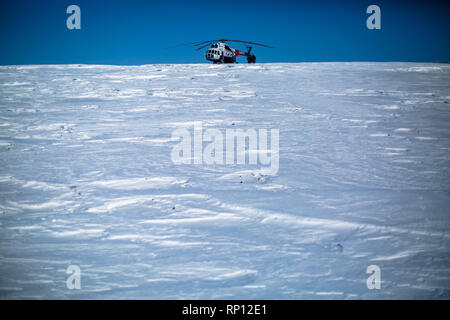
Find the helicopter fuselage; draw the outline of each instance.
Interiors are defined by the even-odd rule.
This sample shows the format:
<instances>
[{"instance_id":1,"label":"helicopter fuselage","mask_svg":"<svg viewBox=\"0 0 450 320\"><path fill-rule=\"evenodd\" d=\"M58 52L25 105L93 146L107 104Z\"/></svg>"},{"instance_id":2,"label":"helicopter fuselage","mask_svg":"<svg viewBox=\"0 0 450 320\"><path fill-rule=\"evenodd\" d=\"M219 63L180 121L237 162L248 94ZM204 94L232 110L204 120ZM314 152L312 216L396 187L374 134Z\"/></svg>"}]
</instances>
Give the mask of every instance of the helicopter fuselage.
<instances>
[{"instance_id":1,"label":"helicopter fuselage","mask_svg":"<svg viewBox=\"0 0 450 320\"><path fill-rule=\"evenodd\" d=\"M205 58L209 61L216 63L235 63L237 56L246 54L242 51L231 48L225 43L220 42L212 45L205 53Z\"/></svg>"}]
</instances>

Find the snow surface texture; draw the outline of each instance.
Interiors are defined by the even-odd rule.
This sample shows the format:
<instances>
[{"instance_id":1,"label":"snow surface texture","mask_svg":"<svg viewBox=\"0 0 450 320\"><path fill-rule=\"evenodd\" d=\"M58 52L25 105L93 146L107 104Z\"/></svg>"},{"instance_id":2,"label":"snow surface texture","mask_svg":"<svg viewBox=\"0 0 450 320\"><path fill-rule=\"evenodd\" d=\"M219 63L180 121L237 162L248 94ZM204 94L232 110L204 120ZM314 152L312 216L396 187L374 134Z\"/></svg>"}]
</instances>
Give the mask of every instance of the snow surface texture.
<instances>
[{"instance_id":1,"label":"snow surface texture","mask_svg":"<svg viewBox=\"0 0 450 320\"><path fill-rule=\"evenodd\" d=\"M92 65L22 66L0 67L0 298L40 298L259 299L343 299L450 298L450 102L450 65L439 64L381 63L301 63L297 64L100 66ZM256 166L247 165L174 165L169 155L177 142L170 137L175 128L188 127L195 121L202 121L205 128L280 129L280 169L276 176L260 176ZM366 268L374 264L381 268L381 289L368 290ZM68 265L78 265L81 270L81 290L66 288Z\"/></svg>"}]
</instances>

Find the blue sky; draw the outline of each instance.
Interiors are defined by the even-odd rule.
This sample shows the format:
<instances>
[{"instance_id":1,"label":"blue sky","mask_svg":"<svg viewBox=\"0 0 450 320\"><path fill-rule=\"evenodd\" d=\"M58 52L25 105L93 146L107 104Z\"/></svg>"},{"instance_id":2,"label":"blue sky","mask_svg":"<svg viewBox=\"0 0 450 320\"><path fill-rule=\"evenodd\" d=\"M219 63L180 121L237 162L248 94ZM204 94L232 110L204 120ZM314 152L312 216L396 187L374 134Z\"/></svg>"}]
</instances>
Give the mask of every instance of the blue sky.
<instances>
[{"instance_id":1,"label":"blue sky","mask_svg":"<svg viewBox=\"0 0 450 320\"><path fill-rule=\"evenodd\" d=\"M221 38L227 38L268 43L277 49L253 48L259 62L344 61L450 61L450 37L449 2L433 0L424 1L334 0L298 1L278 0L243 0L209 1L97 0L0 0L0 64L50 64L73 63L110 64L188 63L205 63L203 51L196 51L191 47L163 50L164 47L181 43ZM366 7L376 3L381 9L381 30L367 30L366 25ZM76 3L81 9L81 30L68 30L66 26L66 7Z\"/></svg>"}]
</instances>

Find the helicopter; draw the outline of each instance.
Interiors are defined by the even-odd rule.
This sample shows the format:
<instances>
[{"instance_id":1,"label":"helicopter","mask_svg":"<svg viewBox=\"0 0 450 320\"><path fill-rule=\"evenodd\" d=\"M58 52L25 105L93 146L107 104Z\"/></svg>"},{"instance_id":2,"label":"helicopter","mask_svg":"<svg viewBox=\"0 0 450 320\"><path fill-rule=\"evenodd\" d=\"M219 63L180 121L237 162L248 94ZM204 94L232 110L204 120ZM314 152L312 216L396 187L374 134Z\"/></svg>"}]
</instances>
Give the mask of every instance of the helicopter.
<instances>
[{"instance_id":1,"label":"helicopter","mask_svg":"<svg viewBox=\"0 0 450 320\"><path fill-rule=\"evenodd\" d=\"M252 45L255 45L270 48L275 48L270 46L263 44L247 41L237 40L220 39L216 40L201 41L182 44L168 47L163 49L174 48L184 46L191 45L196 48L197 51L209 46L211 47L205 52L205 59L214 63L214 64L227 63L238 63L236 60L238 56L245 56L248 63L256 63L256 59L255 55L251 53ZM243 51L232 48L228 46L227 42L231 42L242 43L247 47L247 51Z\"/></svg>"}]
</instances>

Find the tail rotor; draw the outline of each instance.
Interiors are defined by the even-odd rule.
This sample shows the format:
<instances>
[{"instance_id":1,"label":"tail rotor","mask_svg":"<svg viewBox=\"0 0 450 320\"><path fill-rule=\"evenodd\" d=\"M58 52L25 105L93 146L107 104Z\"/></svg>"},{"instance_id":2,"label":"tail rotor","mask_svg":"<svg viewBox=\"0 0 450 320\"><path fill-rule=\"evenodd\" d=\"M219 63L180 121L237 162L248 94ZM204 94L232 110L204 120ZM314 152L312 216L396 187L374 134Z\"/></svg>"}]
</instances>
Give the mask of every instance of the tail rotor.
<instances>
[{"instance_id":1,"label":"tail rotor","mask_svg":"<svg viewBox=\"0 0 450 320\"><path fill-rule=\"evenodd\" d=\"M254 63L256 62L256 58L252 53L251 55L251 51L252 47L251 46L247 46L247 50L248 50L246 53L247 61L250 65L250 63Z\"/></svg>"}]
</instances>

